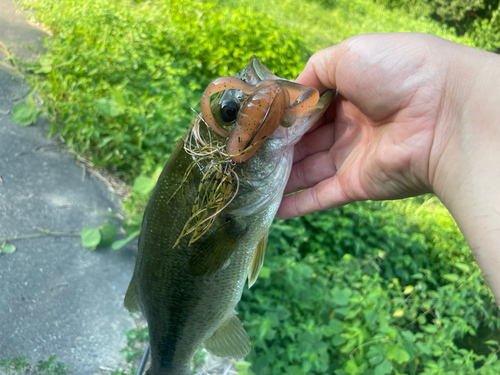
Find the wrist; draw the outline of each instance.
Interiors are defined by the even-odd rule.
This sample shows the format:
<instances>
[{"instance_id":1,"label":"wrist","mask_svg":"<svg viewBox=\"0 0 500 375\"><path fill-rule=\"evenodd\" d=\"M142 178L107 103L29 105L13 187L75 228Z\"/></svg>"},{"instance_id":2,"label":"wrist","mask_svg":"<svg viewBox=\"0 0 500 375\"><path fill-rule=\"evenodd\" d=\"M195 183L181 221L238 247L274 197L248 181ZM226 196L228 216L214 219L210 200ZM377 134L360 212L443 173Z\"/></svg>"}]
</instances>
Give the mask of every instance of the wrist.
<instances>
[{"instance_id":1,"label":"wrist","mask_svg":"<svg viewBox=\"0 0 500 375\"><path fill-rule=\"evenodd\" d=\"M500 274L498 270L500 266L500 235L500 75L500 56L467 47L461 47L463 54L450 63L450 70L447 81L448 103L444 103L443 121L436 129L436 151L442 145L441 152L435 152L433 161L435 166L432 184L434 191L454 217L470 247L496 299L500 303Z\"/></svg>"}]
</instances>

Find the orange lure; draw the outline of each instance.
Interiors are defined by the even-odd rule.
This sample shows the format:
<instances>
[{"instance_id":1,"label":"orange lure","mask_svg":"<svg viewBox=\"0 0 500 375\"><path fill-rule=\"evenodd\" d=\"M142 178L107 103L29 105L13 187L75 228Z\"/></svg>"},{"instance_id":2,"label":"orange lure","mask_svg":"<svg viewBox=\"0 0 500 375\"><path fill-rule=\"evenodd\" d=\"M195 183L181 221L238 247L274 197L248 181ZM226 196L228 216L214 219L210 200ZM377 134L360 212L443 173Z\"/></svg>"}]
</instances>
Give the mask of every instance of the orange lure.
<instances>
[{"instance_id":1,"label":"orange lure","mask_svg":"<svg viewBox=\"0 0 500 375\"><path fill-rule=\"evenodd\" d=\"M266 79L255 85L250 84L234 77L220 77L210 83L202 95L201 104L202 115L207 125L220 135L227 138L226 150L234 162L239 163L246 161L256 152L268 136L274 133L279 126L288 127L294 124L294 116L312 109L317 103L319 99L319 92L314 88L309 88L291 81L279 79ZM239 106L235 106L231 113L231 118L234 117L232 130L229 132L217 123L211 110L210 99L211 95L230 89L240 90L246 96L241 102Z\"/></svg>"}]
</instances>

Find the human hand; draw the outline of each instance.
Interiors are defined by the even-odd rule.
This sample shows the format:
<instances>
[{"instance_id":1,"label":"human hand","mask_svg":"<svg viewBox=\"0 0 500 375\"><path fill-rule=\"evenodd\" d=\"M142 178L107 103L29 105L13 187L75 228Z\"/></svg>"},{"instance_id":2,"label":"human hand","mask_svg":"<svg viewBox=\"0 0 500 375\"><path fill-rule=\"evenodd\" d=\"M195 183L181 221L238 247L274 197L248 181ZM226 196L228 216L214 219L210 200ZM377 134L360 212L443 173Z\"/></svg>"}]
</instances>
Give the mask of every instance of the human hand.
<instances>
[{"instance_id":1,"label":"human hand","mask_svg":"<svg viewBox=\"0 0 500 375\"><path fill-rule=\"evenodd\" d=\"M403 198L433 191L436 172L447 143L448 135L460 114L455 109L474 74L462 75L460 71L461 63L473 49L427 34L392 33L359 35L313 55L296 81L307 86L315 87L321 92L328 88L337 88L341 97L333 103L324 116L316 125L295 147L294 164L285 194L305 189L298 193L284 197L277 216L282 219L294 217L360 200L377 200Z\"/></svg>"},{"instance_id":2,"label":"human hand","mask_svg":"<svg viewBox=\"0 0 500 375\"><path fill-rule=\"evenodd\" d=\"M296 82L317 88L321 92L328 88L337 88L341 95L312 129L295 147L294 163L285 194L301 191L283 198L277 217L283 219L294 217L360 200L377 200L402 198L433 191L452 214L469 245L497 301L500 306L500 252L497 247L500 242L500 109L500 56L444 40L433 35L403 33L360 35L313 55Z\"/></svg>"}]
</instances>

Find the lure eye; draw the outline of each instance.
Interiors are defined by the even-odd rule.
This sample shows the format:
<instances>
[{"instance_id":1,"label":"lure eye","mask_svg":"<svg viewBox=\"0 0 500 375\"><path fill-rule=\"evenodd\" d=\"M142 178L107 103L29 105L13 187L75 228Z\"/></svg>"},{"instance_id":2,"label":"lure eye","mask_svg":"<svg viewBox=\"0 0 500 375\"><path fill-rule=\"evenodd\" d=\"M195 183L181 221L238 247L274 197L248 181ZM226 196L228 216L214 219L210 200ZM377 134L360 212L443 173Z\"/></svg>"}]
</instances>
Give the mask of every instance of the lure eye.
<instances>
[{"instance_id":1,"label":"lure eye","mask_svg":"<svg viewBox=\"0 0 500 375\"><path fill-rule=\"evenodd\" d=\"M239 106L235 101L231 100L227 100L223 102L222 101L220 111L221 117L224 122L232 122L236 120L239 109Z\"/></svg>"}]
</instances>

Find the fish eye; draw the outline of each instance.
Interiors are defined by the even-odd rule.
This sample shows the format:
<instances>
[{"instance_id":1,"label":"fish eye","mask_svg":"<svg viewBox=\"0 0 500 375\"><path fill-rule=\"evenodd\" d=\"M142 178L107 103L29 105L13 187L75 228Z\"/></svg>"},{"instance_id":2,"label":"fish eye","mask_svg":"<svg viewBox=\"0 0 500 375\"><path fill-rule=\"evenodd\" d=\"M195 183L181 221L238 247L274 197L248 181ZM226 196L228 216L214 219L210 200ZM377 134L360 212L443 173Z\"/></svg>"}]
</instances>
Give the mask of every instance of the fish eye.
<instances>
[{"instance_id":1,"label":"fish eye","mask_svg":"<svg viewBox=\"0 0 500 375\"><path fill-rule=\"evenodd\" d=\"M226 100L221 103L220 113L223 121L226 122L232 122L236 120L239 109L239 104L232 100Z\"/></svg>"}]
</instances>

